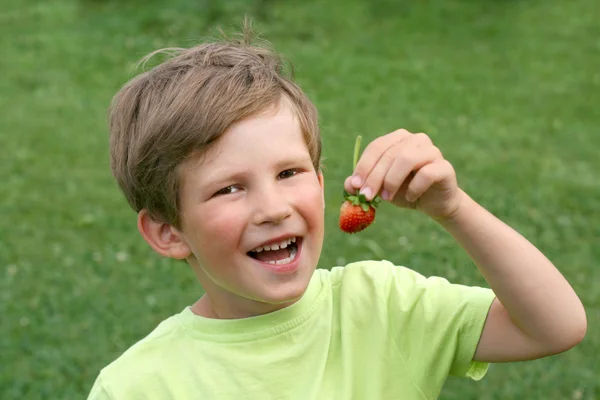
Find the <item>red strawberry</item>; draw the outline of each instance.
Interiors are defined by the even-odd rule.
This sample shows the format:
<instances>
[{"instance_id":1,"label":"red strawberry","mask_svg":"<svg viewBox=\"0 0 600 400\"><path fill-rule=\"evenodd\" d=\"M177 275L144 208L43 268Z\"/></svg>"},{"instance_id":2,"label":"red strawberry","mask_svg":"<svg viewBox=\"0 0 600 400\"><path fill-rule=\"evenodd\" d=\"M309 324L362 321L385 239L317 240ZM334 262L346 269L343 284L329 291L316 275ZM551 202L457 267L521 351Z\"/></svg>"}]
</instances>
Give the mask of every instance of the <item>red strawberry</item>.
<instances>
[{"instance_id":1,"label":"red strawberry","mask_svg":"<svg viewBox=\"0 0 600 400\"><path fill-rule=\"evenodd\" d=\"M375 219L376 208L379 202L379 197L377 197L371 202L367 201L363 194L355 195L351 195L344 191L344 198L346 199L341 206L339 224L341 230L347 233L356 233L361 231L368 227Z\"/></svg>"},{"instance_id":2,"label":"red strawberry","mask_svg":"<svg viewBox=\"0 0 600 400\"><path fill-rule=\"evenodd\" d=\"M361 231L368 227L374 220L377 206L381 200L377 195L372 201L368 201L363 194L352 195L344 190L344 201L341 207L340 214L339 225L342 231L349 233L356 233ZM354 150L353 165L353 170L356 169L362 137L360 135L356 138Z\"/></svg>"}]
</instances>

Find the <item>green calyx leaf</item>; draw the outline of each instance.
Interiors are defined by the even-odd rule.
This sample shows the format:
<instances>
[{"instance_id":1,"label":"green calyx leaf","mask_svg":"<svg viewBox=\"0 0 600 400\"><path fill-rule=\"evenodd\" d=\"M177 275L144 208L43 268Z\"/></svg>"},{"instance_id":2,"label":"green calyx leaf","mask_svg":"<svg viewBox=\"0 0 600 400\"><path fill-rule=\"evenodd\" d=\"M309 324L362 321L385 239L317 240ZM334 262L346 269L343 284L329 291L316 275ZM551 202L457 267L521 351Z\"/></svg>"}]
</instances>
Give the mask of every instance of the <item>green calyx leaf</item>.
<instances>
[{"instance_id":1,"label":"green calyx leaf","mask_svg":"<svg viewBox=\"0 0 600 400\"><path fill-rule=\"evenodd\" d=\"M381 197L378 195L371 201L371 205L375 208L377 208L379 205L381 201Z\"/></svg>"},{"instance_id":2,"label":"green calyx leaf","mask_svg":"<svg viewBox=\"0 0 600 400\"><path fill-rule=\"evenodd\" d=\"M360 194L351 194L344 190L344 199L352 204L356 206L360 206L366 213L370 207L377 208L381 201L380 196L376 196L372 201L368 201L364 195L359 193Z\"/></svg>"}]
</instances>

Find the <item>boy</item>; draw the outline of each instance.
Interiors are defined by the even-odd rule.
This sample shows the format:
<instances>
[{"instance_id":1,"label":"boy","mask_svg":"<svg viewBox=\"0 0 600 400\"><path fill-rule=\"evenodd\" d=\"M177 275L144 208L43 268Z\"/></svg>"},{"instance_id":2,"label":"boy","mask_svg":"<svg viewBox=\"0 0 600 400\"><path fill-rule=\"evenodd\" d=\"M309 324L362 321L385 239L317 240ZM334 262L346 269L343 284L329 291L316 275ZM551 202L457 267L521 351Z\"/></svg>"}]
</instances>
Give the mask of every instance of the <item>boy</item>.
<instances>
[{"instance_id":1,"label":"boy","mask_svg":"<svg viewBox=\"0 0 600 400\"><path fill-rule=\"evenodd\" d=\"M89 399L436 399L448 374L481 380L489 363L534 359L565 351L583 340L586 329L585 310L574 291L550 262L533 245L481 207L458 187L454 170L426 135L399 130L370 142L344 186L349 193L359 191L371 200L377 195L399 207L415 208L439 222L469 254L493 290L455 285L436 277L426 278L409 269L386 262L366 261L329 269L316 269L324 237L323 175L320 170L321 149L316 110L298 86L283 74L281 60L265 47L250 46L251 33L246 29L242 40L226 40L185 50L152 70L132 79L116 96L110 110L111 168L131 206L138 212L138 228L147 243L161 255L188 261L206 293L194 304L166 320L99 374Z\"/></svg>"}]
</instances>

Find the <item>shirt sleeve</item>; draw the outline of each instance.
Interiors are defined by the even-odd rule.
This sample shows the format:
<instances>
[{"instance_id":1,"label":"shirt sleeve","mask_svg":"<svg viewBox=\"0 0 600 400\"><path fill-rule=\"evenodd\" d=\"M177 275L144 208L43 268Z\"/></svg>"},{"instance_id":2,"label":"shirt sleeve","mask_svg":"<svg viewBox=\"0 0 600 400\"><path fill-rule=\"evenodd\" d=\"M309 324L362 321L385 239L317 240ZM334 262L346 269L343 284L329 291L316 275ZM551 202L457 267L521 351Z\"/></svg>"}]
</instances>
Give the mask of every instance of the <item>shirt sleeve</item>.
<instances>
[{"instance_id":1,"label":"shirt sleeve","mask_svg":"<svg viewBox=\"0 0 600 400\"><path fill-rule=\"evenodd\" d=\"M416 377L425 388L428 379L446 377L450 375L478 380L483 378L490 364L472 361L490 308L495 295L491 289L453 284L440 277L426 277L408 268L400 267L384 262L388 277L384 294L390 318L391 333L409 368L415 371L427 371L422 377Z\"/></svg>"},{"instance_id":2,"label":"shirt sleeve","mask_svg":"<svg viewBox=\"0 0 600 400\"><path fill-rule=\"evenodd\" d=\"M113 399L109 394L104 386L103 387L102 381L101 374L96 380L91 390L87 399L88 400L109 400Z\"/></svg>"}]
</instances>

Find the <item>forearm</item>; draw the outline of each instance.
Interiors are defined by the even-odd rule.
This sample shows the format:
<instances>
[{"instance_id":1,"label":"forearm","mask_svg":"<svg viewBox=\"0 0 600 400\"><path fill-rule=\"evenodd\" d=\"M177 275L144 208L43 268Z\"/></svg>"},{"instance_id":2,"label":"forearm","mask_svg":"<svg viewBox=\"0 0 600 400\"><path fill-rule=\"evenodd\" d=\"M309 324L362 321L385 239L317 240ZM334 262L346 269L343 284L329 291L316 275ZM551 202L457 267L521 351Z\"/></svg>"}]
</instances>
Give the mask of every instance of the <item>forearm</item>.
<instances>
[{"instance_id":1,"label":"forearm","mask_svg":"<svg viewBox=\"0 0 600 400\"><path fill-rule=\"evenodd\" d=\"M567 340L585 331L586 323L585 311L578 297L569 284L554 266L536 247L514 230L487 211L465 194L461 193L463 197L459 209L451 218L438 221L458 242L468 253L508 313L513 323L527 335L538 342L554 343L558 340Z\"/></svg>"}]
</instances>

